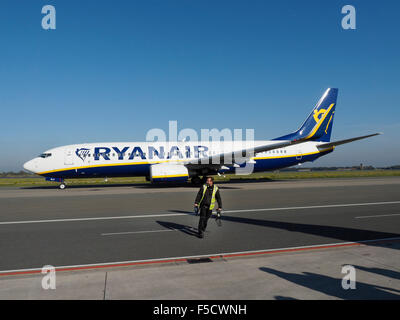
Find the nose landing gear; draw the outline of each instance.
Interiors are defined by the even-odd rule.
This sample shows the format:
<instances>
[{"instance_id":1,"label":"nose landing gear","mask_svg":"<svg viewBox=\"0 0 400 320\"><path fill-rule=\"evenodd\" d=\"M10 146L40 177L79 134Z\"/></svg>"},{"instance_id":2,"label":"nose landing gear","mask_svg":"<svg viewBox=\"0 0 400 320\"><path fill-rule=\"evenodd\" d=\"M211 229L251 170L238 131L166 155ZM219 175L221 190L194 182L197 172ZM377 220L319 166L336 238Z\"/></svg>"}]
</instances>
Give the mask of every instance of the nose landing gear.
<instances>
[{"instance_id":1,"label":"nose landing gear","mask_svg":"<svg viewBox=\"0 0 400 320\"><path fill-rule=\"evenodd\" d=\"M58 187L60 190L64 190L66 187L66 185L63 179L63 178L47 177L44 179L47 181L55 182L59 182L60 183Z\"/></svg>"},{"instance_id":2,"label":"nose landing gear","mask_svg":"<svg viewBox=\"0 0 400 320\"><path fill-rule=\"evenodd\" d=\"M62 190L64 190L66 188L66 184L63 182L59 185L59 189Z\"/></svg>"}]
</instances>

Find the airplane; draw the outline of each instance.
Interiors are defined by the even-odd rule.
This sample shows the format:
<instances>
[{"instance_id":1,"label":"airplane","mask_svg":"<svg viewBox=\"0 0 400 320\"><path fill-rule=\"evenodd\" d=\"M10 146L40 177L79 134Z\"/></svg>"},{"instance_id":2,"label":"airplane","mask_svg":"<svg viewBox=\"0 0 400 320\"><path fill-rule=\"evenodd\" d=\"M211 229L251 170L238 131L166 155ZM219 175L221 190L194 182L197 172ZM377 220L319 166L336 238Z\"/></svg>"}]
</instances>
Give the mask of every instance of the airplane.
<instances>
[{"instance_id":1,"label":"airplane","mask_svg":"<svg viewBox=\"0 0 400 320\"><path fill-rule=\"evenodd\" d=\"M193 184L201 184L205 176L229 173L237 173L238 170L251 166L251 172L261 172L275 170L313 161L332 152L336 146L371 137L381 134L377 133L331 142L330 140L338 92L338 88L328 88L298 130L289 134L270 140L251 141L250 147L248 141L240 143L229 141L203 141L151 142L87 143L63 146L50 149L22 165L25 170L44 177L48 181L58 182L60 190L66 188L65 179L78 178L143 176L152 183L163 182L186 182L190 179Z\"/></svg>"}]
</instances>

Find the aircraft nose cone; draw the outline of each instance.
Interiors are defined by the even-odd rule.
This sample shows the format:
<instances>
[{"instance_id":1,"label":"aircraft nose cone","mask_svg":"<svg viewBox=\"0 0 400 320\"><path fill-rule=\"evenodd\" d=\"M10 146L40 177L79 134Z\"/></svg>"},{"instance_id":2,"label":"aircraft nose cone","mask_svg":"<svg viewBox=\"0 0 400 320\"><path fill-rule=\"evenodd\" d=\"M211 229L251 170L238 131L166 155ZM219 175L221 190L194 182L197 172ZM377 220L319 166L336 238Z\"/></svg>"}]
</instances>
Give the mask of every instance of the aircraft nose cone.
<instances>
[{"instance_id":1,"label":"aircraft nose cone","mask_svg":"<svg viewBox=\"0 0 400 320\"><path fill-rule=\"evenodd\" d=\"M34 173L35 173L35 165L33 160L30 160L23 164L23 168L28 171Z\"/></svg>"}]
</instances>

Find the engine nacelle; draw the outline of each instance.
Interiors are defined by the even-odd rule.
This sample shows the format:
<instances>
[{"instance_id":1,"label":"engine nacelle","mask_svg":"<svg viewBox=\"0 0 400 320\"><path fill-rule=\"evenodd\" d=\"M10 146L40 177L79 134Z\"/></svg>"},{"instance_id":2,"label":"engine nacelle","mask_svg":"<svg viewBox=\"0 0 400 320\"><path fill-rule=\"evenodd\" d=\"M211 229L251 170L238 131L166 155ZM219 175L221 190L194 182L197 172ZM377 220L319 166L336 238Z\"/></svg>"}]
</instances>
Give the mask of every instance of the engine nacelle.
<instances>
[{"instance_id":1,"label":"engine nacelle","mask_svg":"<svg viewBox=\"0 0 400 320\"><path fill-rule=\"evenodd\" d=\"M150 178L151 182L177 182L175 181L183 182L187 181L189 177L188 169L184 165L176 164L171 164L165 163L167 164L155 164L150 166Z\"/></svg>"}]
</instances>

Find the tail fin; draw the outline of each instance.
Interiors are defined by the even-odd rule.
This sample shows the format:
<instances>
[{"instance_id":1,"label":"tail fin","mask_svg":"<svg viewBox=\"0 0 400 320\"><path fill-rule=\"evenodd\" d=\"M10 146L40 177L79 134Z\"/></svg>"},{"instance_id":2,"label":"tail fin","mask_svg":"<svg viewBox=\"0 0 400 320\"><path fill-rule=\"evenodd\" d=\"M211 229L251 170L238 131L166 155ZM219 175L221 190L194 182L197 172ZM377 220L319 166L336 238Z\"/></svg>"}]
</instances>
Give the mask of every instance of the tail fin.
<instances>
[{"instance_id":1,"label":"tail fin","mask_svg":"<svg viewBox=\"0 0 400 320\"><path fill-rule=\"evenodd\" d=\"M323 95L308 117L304 122L300 128L296 132L274 139L275 140L290 140L294 141L301 140L313 140L318 141L329 142L330 140L336 104L338 89L336 88L328 88Z\"/></svg>"}]
</instances>

